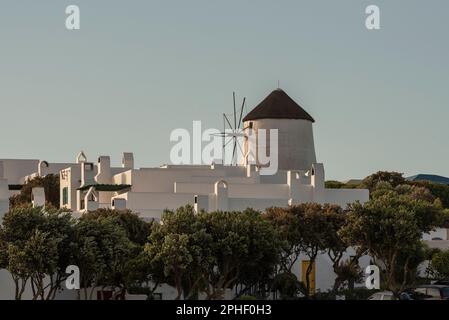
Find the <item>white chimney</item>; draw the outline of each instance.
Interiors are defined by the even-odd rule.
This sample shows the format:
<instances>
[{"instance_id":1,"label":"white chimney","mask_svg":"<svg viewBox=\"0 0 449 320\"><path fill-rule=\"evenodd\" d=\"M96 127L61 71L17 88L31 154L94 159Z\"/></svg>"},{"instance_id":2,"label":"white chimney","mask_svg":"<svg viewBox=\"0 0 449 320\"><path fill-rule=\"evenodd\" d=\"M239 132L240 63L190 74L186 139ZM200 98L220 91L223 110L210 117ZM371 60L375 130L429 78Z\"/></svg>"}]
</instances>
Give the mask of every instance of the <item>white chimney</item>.
<instances>
[{"instance_id":1,"label":"white chimney","mask_svg":"<svg viewBox=\"0 0 449 320\"><path fill-rule=\"evenodd\" d=\"M99 184L110 184L112 181L112 176L110 162L110 157L108 156L100 156L98 159L98 163L97 168L98 166L98 172L96 176L95 177L95 181Z\"/></svg>"},{"instance_id":2,"label":"white chimney","mask_svg":"<svg viewBox=\"0 0 449 320\"><path fill-rule=\"evenodd\" d=\"M32 203L33 207L45 207L45 193L44 188L40 187L34 187L36 188L32 188Z\"/></svg>"},{"instance_id":3,"label":"white chimney","mask_svg":"<svg viewBox=\"0 0 449 320\"><path fill-rule=\"evenodd\" d=\"M124 152L123 154L122 163L122 167L128 169L134 169L134 160L133 153Z\"/></svg>"}]
</instances>

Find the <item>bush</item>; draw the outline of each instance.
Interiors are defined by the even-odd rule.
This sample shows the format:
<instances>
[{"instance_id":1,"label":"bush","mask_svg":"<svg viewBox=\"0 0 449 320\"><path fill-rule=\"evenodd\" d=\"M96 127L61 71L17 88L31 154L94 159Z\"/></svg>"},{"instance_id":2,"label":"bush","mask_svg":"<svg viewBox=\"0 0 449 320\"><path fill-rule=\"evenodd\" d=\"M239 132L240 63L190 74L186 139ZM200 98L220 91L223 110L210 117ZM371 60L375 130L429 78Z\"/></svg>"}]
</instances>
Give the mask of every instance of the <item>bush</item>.
<instances>
[{"instance_id":1,"label":"bush","mask_svg":"<svg viewBox=\"0 0 449 320\"><path fill-rule=\"evenodd\" d=\"M376 290L368 290L367 288L361 287L360 288L348 289L343 289L336 291L338 292L329 291L315 294L313 298L316 300L336 300L337 295L338 296L344 296L346 301L347 300L367 300L370 296L376 292Z\"/></svg>"},{"instance_id":2,"label":"bush","mask_svg":"<svg viewBox=\"0 0 449 320\"><path fill-rule=\"evenodd\" d=\"M60 194L59 179L59 175L50 174L43 177L37 177L32 179L28 181L23 185L19 194L11 197L10 200L11 207L19 207L19 206L31 204L32 193L32 189L36 187L43 187L45 192L45 197L46 203L56 208L59 208L60 202Z\"/></svg>"},{"instance_id":3,"label":"bush","mask_svg":"<svg viewBox=\"0 0 449 320\"><path fill-rule=\"evenodd\" d=\"M281 299L287 299L296 298L299 293L304 294L306 290L304 284L301 282L299 282L294 274L289 272L285 272L283 273L277 274L273 280L272 285L273 290L279 291Z\"/></svg>"},{"instance_id":4,"label":"bush","mask_svg":"<svg viewBox=\"0 0 449 320\"><path fill-rule=\"evenodd\" d=\"M255 297L250 295L245 295L241 296L238 300L259 300Z\"/></svg>"}]
</instances>

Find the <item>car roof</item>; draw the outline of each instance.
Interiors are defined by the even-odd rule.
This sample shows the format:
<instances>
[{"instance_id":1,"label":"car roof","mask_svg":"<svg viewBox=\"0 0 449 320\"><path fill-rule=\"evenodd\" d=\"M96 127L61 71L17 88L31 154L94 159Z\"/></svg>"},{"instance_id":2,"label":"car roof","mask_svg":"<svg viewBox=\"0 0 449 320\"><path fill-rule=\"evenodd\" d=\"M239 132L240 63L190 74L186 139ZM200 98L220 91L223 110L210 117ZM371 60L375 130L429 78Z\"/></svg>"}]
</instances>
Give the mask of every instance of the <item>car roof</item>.
<instances>
[{"instance_id":1,"label":"car roof","mask_svg":"<svg viewBox=\"0 0 449 320\"><path fill-rule=\"evenodd\" d=\"M440 285L433 284L429 285L422 285L415 287L418 288L449 288L449 286L447 285Z\"/></svg>"}]
</instances>

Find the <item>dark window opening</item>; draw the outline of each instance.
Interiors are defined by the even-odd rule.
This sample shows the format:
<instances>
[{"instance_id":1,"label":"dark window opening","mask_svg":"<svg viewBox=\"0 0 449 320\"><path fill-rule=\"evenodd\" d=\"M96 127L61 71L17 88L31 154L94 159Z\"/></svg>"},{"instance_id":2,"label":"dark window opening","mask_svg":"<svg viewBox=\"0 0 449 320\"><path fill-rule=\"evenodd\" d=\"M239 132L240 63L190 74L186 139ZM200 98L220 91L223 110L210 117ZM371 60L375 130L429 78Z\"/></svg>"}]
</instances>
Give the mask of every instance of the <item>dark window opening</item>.
<instances>
[{"instance_id":1,"label":"dark window opening","mask_svg":"<svg viewBox=\"0 0 449 320\"><path fill-rule=\"evenodd\" d=\"M64 187L62 191L64 192L62 192L63 194L62 196L63 200L63 205L67 205L68 203L68 187Z\"/></svg>"}]
</instances>

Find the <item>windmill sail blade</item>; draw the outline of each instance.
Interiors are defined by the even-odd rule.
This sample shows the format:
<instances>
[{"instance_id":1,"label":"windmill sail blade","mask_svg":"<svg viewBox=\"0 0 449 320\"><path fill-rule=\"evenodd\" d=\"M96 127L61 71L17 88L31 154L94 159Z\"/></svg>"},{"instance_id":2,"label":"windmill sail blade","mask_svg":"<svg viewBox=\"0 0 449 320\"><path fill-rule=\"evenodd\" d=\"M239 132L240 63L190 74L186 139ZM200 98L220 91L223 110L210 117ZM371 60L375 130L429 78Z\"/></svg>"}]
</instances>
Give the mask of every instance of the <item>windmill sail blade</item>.
<instances>
[{"instance_id":1,"label":"windmill sail blade","mask_svg":"<svg viewBox=\"0 0 449 320\"><path fill-rule=\"evenodd\" d=\"M235 96L235 92L233 92L233 101L234 115L233 113L234 117L234 126L233 128L235 131L236 127L236 109Z\"/></svg>"},{"instance_id":2,"label":"windmill sail blade","mask_svg":"<svg viewBox=\"0 0 449 320\"><path fill-rule=\"evenodd\" d=\"M242 155L244 155L244 152L241 145L238 141L237 139L237 144Z\"/></svg>"},{"instance_id":3,"label":"windmill sail blade","mask_svg":"<svg viewBox=\"0 0 449 320\"><path fill-rule=\"evenodd\" d=\"M232 161L234 164L235 155L236 151L237 143L236 139L234 139L234 144L233 148Z\"/></svg>"},{"instance_id":4,"label":"windmill sail blade","mask_svg":"<svg viewBox=\"0 0 449 320\"><path fill-rule=\"evenodd\" d=\"M233 119L234 125L232 125L232 119L230 119L231 115L223 113L223 127L224 129L222 133L212 134L222 138L223 155L223 159L229 160L231 165L238 165L239 152L243 155L243 151L238 139L244 137L244 133L241 130L242 123L243 118L243 114L246 109L246 97L244 97L242 103L239 114L237 114L236 97L235 91L233 94ZM226 148L230 143L232 139L233 144L232 149L232 157L229 159L225 156L231 151ZM227 125L232 132L227 131ZM229 140L226 139L229 138Z\"/></svg>"},{"instance_id":5,"label":"windmill sail blade","mask_svg":"<svg viewBox=\"0 0 449 320\"><path fill-rule=\"evenodd\" d=\"M226 120L226 121L232 130L232 126L227 116L225 115L227 114L223 114L223 115Z\"/></svg>"},{"instance_id":6,"label":"windmill sail blade","mask_svg":"<svg viewBox=\"0 0 449 320\"><path fill-rule=\"evenodd\" d=\"M229 139L224 145L225 147L234 139Z\"/></svg>"},{"instance_id":7,"label":"windmill sail blade","mask_svg":"<svg viewBox=\"0 0 449 320\"><path fill-rule=\"evenodd\" d=\"M212 133L208 135L211 136L220 137L224 137L227 136L223 133Z\"/></svg>"},{"instance_id":8,"label":"windmill sail blade","mask_svg":"<svg viewBox=\"0 0 449 320\"><path fill-rule=\"evenodd\" d=\"M246 96L243 100L243 102L241 108L239 120L237 129L238 128L240 128L242 117L245 104L246 98Z\"/></svg>"}]
</instances>

